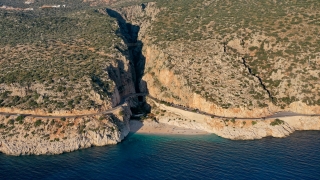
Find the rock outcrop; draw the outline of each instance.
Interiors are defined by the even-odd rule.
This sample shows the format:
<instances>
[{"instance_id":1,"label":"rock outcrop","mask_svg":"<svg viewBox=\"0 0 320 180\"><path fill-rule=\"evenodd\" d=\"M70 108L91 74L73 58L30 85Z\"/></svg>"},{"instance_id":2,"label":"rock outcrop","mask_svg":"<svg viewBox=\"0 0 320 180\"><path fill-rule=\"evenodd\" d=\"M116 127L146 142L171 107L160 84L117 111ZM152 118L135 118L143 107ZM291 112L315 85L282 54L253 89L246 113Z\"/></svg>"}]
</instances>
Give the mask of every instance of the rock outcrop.
<instances>
[{"instance_id":1,"label":"rock outcrop","mask_svg":"<svg viewBox=\"0 0 320 180\"><path fill-rule=\"evenodd\" d=\"M153 101L149 103L152 104L152 114L159 114L160 111L162 115L157 115L156 117L159 122L180 127L205 131L211 133L213 133L224 138L236 140L246 140L259 139L270 136L273 137L284 137L288 136L292 133L297 130L320 130L320 116L305 116L285 117L278 119L256 120L238 120L222 118L217 118L204 115L193 112L189 112L185 111L169 106L162 104L157 103Z\"/></svg>"},{"instance_id":2,"label":"rock outcrop","mask_svg":"<svg viewBox=\"0 0 320 180\"><path fill-rule=\"evenodd\" d=\"M29 155L33 154L37 155L46 154L59 154L93 146L101 146L120 143L130 131L129 122L131 112L128 106L125 105L113 115L105 115L90 117L84 117L64 119L63 118L59 119L50 118L44 119L39 119L17 116L0 116L0 152L10 155Z\"/></svg>"}]
</instances>

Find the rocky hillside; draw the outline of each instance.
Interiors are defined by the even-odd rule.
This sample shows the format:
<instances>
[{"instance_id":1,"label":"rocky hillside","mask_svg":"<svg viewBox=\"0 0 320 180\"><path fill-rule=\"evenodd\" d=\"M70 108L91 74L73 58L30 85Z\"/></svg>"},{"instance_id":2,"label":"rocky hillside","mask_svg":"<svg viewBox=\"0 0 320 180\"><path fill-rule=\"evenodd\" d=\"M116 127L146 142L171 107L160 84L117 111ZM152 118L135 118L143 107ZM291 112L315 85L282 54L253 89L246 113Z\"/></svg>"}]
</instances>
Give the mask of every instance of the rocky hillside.
<instances>
[{"instance_id":1,"label":"rocky hillside","mask_svg":"<svg viewBox=\"0 0 320 180\"><path fill-rule=\"evenodd\" d=\"M116 144L122 140L129 132L129 120L131 112L128 106L127 106L113 115L101 115L86 117L64 118L34 118L21 116L8 116L0 115L0 152L11 155L28 155L33 154L37 155L44 154L59 154L93 146L102 146L110 144Z\"/></svg>"},{"instance_id":2,"label":"rocky hillside","mask_svg":"<svg viewBox=\"0 0 320 180\"><path fill-rule=\"evenodd\" d=\"M6 18L1 18L0 69L0 109L14 108L24 110L41 110L47 113L57 113L63 111L87 110L98 111L108 109L117 105L122 97L135 91L134 85L132 81L132 69L126 46L122 39L117 34L118 25L115 20L102 12L95 10L85 10L87 11L73 12L64 15L48 16L43 17L34 13L0 12ZM114 47L122 47L121 51Z\"/></svg>"},{"instance_id":3,"label":"rocky hillside","mask_svg":"<svg viewBox=\"0 0 320 180\"><path fill-rule=\"evenodd\" d=\"M136 92L140 88L136 88L136 73L133 49L129 48L127 38L122 36L121 29L117 20L107 14L106 9L86 8L75 5L75 9L66 8L54 9L37 9L33 11L18 11L0 10L0 70L0 110L1 114L0 121L0 152L13 155L36 154L58 154L92 146L100 146L108 144L115 144L121 141L129 132L129 121L131 114L130 108L139 105L136 100L126 101L125 97ZM100 113L120 105L122 106L107 114ZM26 115L28 114L38 115L37 119ZM78 116L89 114L91 116ZM2 112L10 113L15 115L6 114Z\"/></svg>"},{"instance_id":4,"label":"rocky hillside","mask_svg":"<svg viewBox=\"0 0 320 180\"><path fill-rule=\"evenodd\" d=\"M201 129L230 139L253 139L268 136L283 137L297 130L319 130L319 119L313 116L310 121L304 118L289 120L274 119L259 123L252 121L238 121L210 117L195 119L172 112L160 109L144 98L138 98L122 103L129 94L148 92L150 96L166 103L173 103L221 116L236 117L264 117L279 111L289 111L307 114L320 114L320 41L319 32L320 2L316 0L297 1L257 0L210 1L204 0L178 0L174 1L160 0L149 1L131 0L126 1L104 0L73 1L58 7L46 6L65 3L58 1L35 1L29 4L4 0L4 4L17 9L0 9L0 112L16 113L16 115L4 115L0 117L0 152L16 155L25 154L55 154L96 145L114 144L122 140L128 134L128 122L132 113L153 112L149 116L170 124ZM120 104L124 105L120 111L105 116L100 113ZM43 118L23 117L21 113L43 115ZM100 114L93 116L73 116L80 114ZM35 8L25 12L24 8ZM68 115L75 118L62 118Z\"/></svg>"},{"instance_id":5,"label":"rocky hillside","mask_svg":"<svg viewBox=\"0 0 320 180\"><path fill-rule=\"evenodd\" d=\"M160 0L153 3L148 3L138 6L134 6L117 9L126 20L141 27L140 38L143 43L143 54L146 60L145 71L143 79L146 83L148 91L152 96L165 101L183 105L222 115L249 117L264 116L279 111L291 111L311 114L320 112L320 95L319 91L320 73L319 68L320 63L319 28L319 2L315 0L310 0L302 2L294 1L234 1L199 1L194 0L169 2Z\"/></svg>"}]
</instances>

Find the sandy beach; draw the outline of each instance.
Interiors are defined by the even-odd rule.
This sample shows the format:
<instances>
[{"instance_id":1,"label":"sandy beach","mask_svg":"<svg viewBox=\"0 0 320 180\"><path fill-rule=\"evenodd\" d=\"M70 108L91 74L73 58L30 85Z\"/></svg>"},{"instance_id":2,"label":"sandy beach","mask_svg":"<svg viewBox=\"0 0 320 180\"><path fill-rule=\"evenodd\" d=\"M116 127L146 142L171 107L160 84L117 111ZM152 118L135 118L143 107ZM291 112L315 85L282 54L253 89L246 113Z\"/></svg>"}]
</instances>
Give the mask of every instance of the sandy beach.
<instances>
[{"instance_id":1,"label":"sandy beach","mask_svg":"<svg viewBox=\"0 0 320 180\"><path fill-rule=\"evenodd\" d=\"M143 121L143 122L135 120L130 120L130 132L146 134L178 134L189 135L204 134L208 134L208 133L204 131L191 129L183 128L165 124L163 123L159 123L152 121Z\"/></svg>"}]
</instances>

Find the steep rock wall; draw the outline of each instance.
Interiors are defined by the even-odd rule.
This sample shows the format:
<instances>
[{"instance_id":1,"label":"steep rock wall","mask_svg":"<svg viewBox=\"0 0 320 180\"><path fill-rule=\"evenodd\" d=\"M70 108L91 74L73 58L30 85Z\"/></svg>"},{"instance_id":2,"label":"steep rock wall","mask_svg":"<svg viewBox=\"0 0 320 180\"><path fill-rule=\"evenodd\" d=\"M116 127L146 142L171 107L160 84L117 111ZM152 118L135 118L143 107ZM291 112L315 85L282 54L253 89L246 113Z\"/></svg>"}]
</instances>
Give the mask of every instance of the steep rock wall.
<instances>
[{"instance_id":1,"label":"steep rock wall","mask_svg":"<svg viewBox=\"0 0 320 180\"><path fill-rule=\"evenodd\" d=\"M58 119L35 119L27 117L20 121L14 120L15 116L8 116L10 117L1 116L0 127L0 152L10 155L25 155L60 154L65 152L69 152L93 146L101 146L118 143L126 137L130 130L129 123L131 112L128 106L124 105L115 115L91 117L75 118L62 120Z\"/></svg>"},{"instance_id":2,"label":"steep rock wall","mask_svg":"<svg viewBox=\"0 0 320 180\"><path fill-rule=\"evenodd\" d=\"M273 137L284 137L288 136L292 133L297 130L320 130L320 117L307 116L285 117L280 119L284 122L274 125L271 124L276 120L274 119L262 120L238 120L214 118L196 113L188 112L175 108L161 104L159 104L153 101L149 103L154 104L153 109L153 114L157 114L156 111L163 110L162 113L165 115L160 115L156 116L159 122L180 127L192 129L201 130L211 133L213 133L224 138L236 140L246 140L259 139L270 136Z\"/></svg>"},{"instance_id":3,"label":"steep rock wall","mask_svg":"<svg viewBox=\"0 0 320 180\"><path fill-rule=\"evenodd\" d=\"M222 116L249 117L264 117L279 111L289 111L307 114L320 114L320 107L316 105L308 105L301 101L294 102L284 108L275 105L267 100L266 101L267 107L259 107L258 105L248 106L244 104L237 107L225 108L218 104L209 101L201 95L191 91L190 87L186 86L183 82L185 81L185 77L181 76L181 74L177 74L173 69L169 69L165 64L170 58L168 54L155 45L146 45L143 50L143 54L145 54L146 60L146 69L150 70L145 73L143 80L147 83L148 91L151 96L168 102L182 105L201 110L207 112ZM239 87L235 86L231 83L225 82L226 86L234 87L234 89L240 89ZM261 84L257 78L253 80L256 84ZM221 79L222 83L226 79ZM257 87L259 88L263 91L262 87ZM251 99L250 95L247 99ZM212 76L209 73L208 76Z\"/></svg>"}]
</instances>

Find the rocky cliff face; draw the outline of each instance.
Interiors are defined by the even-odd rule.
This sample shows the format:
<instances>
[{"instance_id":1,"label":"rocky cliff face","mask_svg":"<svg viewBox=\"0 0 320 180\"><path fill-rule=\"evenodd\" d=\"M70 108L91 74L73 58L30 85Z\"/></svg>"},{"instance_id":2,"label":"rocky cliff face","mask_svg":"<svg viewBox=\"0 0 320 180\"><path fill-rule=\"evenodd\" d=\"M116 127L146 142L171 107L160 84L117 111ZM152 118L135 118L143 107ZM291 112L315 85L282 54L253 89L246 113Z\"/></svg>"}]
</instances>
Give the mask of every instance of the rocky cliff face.
<instances>
[{"instance_id":1,"label":"rocky cliff face","mask_svg":"<svg viewBox=\"0 0 320 180\"><path fill-rule=\"evenodd\" d=\"M201 130L211 133L213 133L224 138L235 140L248 140L259 139L270 136L279 138L288 136L292 133L297 130L320 130L320 117L308 116L285 117L279 119L257 120L237 120L222 118L216 118L191 112L184 111L173 107L162 104L157 103L152 100L149 102L152 106L152 113L159 122L180 127L192 129Z\"/></svg>"},{"instance_id":2,"label":"rocky cliff face","mask_svg":"<svg viewBox=\"0 0 320 180\"><path fill-rule=\"evenodd\" d=\"M242 120L238 120L235 122L228 120L212 119L208 118L205 122L194 122L186 117L185 122L178 119L182 117L169 116L167 117L159 117L160 122L181 127L200 130L206 131L210 133L213 133L224 138L235 140L247 140L260 139L266 137L275 137L280 138L288 136L295 131L300 130L320 130L320 117L303 117L285 118L281 118L285 123L273 126L269 124L276 120L275 119L263 121Z\"/></svg>"},{"instance_id":3,"label":"rocky cliff face","mask_svg":"<svg viewBox=\"0 0 320 180\"><path fill-rule=\"evenodd\" d=\"M152 21L160 10L156 7L155 3L146 3L140 5L125 7L113 10L114 9L107 9L107 12L109 15L117 20L120 28L119 31L123 40L128 48L128 56L131 61L131 64L133 69L132 74L136 92L140 92L145 90L147 88L140 88L140 84L141 84L145 69L145 57L142 53L142 49L144 45L143 39Z\"/></svg>"},{"instance_id":4,"label":"rocky cliff face","mask_svg":"<svg viewBox=\"0 0 320 180\"><path fill-rule=\"evenodd\" d=\"M284 107L279 106L273 103L269 98L268 94L260 84L259 79L251 75L245 67L241 65L241 61L240 57L233 60L231 56L221 54L214 57L215 61L206 62L207 55L205 53L192 56L192 51L185 50L184 53L192 59L203 58L201 63L195 63L190 60L181 60L177 52L173 55L169 54L175 50L174 44L165 50L159 50L161 49L153 44L144 48L144 52L146 59L146 72L143 79L147 84L149 93L151 96L161 100L190 107L222 116L253 117L261 117L269 115L279 111L289 111L307 114L320 114L320 109L319 105L309 105L301 100L297 100ZM199 42L187 46L199 47ZM228 67L235 66L229 63L237 64L234 69ZM291 89L292 93L296 94L298 92ZM215 49L222 49L221 45ZM288 90L284 86L283 91ZM302 94L298 95L303 99ZM278 93L282 89L277 89ZM318 96L316 92L314 96ZM245 86L244 82L248 83Z\"/></svg>"},{"instance_id":5,"label":"rocky cliff face","mask_svg":"<svg viewBox=\"0 0 320 180\"><path fill-rule=\"evenodd\" d=\"M44 154L59 154L93 146L102 146L110 144L118 144L129 132L129 119L132 113L127 105L115 112L115 115L104 115L98 116L61 119L49 118L44 119L38 118L37 119L33 118L17 116L0 116L0 134L1 138L0 143L0 152L10 155L29 155L33 154L37 155Z\"/></svg>"}]
</instances>

